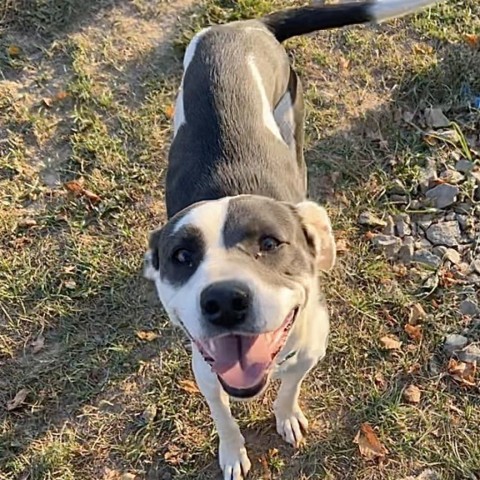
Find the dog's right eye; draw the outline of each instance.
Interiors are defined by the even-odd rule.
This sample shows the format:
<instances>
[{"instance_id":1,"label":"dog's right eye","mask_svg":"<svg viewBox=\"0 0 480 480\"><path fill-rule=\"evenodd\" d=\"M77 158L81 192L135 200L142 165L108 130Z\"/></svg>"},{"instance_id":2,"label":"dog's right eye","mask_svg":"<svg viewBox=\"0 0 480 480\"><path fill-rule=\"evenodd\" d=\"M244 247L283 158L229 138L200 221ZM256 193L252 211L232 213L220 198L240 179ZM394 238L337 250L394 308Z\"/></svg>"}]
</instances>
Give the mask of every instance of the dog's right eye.
<instances>
[{"instance_id":1,"label":"dog's right eye","mask_svg":"<svg viewBox=\"0 0 480 480\"><path fill-rule=\"evenodd\" d=\"M190 266L194 265L193 264L193 256L192 252L186 249L182 248L177 250L173 253L172 258L175 262L181 265Z\"/></svg>"}]
</instances>

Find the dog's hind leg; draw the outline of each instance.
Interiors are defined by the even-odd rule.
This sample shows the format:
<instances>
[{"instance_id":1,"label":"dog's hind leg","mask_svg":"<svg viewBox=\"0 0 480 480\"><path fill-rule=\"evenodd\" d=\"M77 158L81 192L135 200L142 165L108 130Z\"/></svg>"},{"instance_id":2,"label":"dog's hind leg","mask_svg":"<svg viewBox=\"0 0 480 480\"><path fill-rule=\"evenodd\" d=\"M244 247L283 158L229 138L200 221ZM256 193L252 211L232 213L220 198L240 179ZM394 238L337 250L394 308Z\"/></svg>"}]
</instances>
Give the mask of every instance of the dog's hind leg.
<instances>
[{"instance_id":1,"label":"dog's hind leg","mask_svg":"<svg viewBox=\"0 0 480 480\"><path fill-rule=\"evenodd\" d=\"M299 405L298 400L302 383L304 379L313 366L317 363L317 359L312 359L308 358L300 361L290 370L283 372L281 376L281 385L276 399L274 403L274 409L276 420L277 431L285 441L297 448L303 439L304 433L308 428L308 422Z\"/></svg>"},{"instance_id":2,"label":"dog's hind leg","mask_svg":"<svg viewBox=\"0 0 480 480\"><path fill-rule=\"evenodd\" d=\"M250 469L251 465L244 446L244 439L237 424L230 411L229 398L221 386L216 376L193 345L192 367L199 389L204 396L207 402L219 436L219 462L223 472L224 480L240 480L245 477Z\"/></svg>"}]
</instances>

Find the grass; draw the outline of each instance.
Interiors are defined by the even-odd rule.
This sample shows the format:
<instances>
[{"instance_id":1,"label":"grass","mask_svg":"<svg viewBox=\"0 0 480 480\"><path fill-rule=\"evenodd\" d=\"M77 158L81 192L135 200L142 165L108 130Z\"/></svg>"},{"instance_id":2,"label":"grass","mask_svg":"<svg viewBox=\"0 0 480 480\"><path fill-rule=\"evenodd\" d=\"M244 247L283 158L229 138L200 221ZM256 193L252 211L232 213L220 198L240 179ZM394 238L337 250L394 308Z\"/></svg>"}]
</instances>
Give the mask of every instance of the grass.
<instances>
[{"instance_id":1,"label":"grass","mask_svg":"<svg viewBox=\"0 0 480 480\"><path fill-rule=\"evenodd\" d=\"M186 0L167 3L146 0L5 2L0 20L0 479L217 479L216 440L203 398L190 392L181 380L192 379L184 337L170 328L151 287L139 277L148 232L164 220L162 181L171 127L171 108L179 81L181 52L195 31L205 24L255 16L276 9L283 3L269 0L207 1L195 6ZM441 106L468 141L478 132L479 112L469 108L468 91L480 93L479 51L465 42L464 35L479 33L480 6L476 0L450 1L430 11L378 27L343 29L289 41L293 62L303 78L308 109L306 124L311 197L327 203L338 237L347 240L349 251L340 257L336 272L323 281L332 311L332 335L327 359L312 372L301 397L313 425L306 446L296 453L282 443L274 431L271 411L272 391L261 402L233 407L247 440L254 467L252 478L315 479L399 479L431 467L444 479L478 479L480 468L480 415L478 389L461 389L444 374L446 361L440 349L445 334L463 330L457 307L461 293L458 288L441 289L421 302L428 313L421 344L414 344L402 330L426 272L397 268L371 249L355 220L362 210L371 209L382 215L399 210L384 196L397 178L413 189L426 157L451 164L464 147L459 143L426 143L420 131L400 119L405 111L414 115L412 123L423 129L420 114L426 106ZM390 452L383 464L363 460L352 440L362 422L370 422ZM397 334L404 343L400 352L384 352L378 340L385 334ZM413 407L402 400L402 390L411 382L422 389L422 401ZM22 387L29 391L23 406L10 412L4 408ZM76 180L98 197L72 193L65 185ZM136 335L143 330L158 336L149 343ZM45 344L37 351L34 342L41 338Z\"/></svg>"}]
</instances>

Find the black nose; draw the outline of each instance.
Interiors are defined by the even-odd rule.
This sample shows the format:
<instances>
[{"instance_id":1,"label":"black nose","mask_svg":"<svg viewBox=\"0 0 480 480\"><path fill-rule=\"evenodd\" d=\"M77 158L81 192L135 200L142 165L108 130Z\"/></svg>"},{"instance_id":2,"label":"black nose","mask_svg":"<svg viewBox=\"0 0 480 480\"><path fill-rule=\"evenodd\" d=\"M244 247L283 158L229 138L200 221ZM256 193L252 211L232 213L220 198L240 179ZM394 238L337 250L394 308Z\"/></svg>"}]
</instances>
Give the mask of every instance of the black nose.
<instances>
[{"instance_id":1,"label":"black nose","mask_svg":"<svg viewBox=\"0 0 480 480\"><path fill-rule=\"evenodd\" d=\"M246 319L251 303L251 297L249 288L244 284L234 281L224 281L213 283L203 290L200 300L201 308L205 319L213 324L226 327L233 327L241 323Z\"/></svg>"}]
</instances>

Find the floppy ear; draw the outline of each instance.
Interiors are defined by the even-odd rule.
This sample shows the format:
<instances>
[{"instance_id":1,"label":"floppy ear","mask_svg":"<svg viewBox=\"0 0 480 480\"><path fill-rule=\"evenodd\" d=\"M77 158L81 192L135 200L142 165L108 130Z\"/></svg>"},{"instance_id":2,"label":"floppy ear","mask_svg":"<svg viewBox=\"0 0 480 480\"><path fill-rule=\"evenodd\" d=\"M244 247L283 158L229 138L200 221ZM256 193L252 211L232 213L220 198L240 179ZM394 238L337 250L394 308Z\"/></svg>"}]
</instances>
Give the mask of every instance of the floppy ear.
<instances>
[{"instance_id":1,"label":"floppy ear","mask_svg":"<svg viewBox=\"0 0 480 480\"><path fill-rule=\"evenodd\" d=\"M300 215L307 241L315 252L317 269L321 271L328 271L332 269L334 265L336 257L336 246L330 221L326 210L322 207L311 201L305 201L296 205L297 212Z\"/></svg>"},{"instance_id":2,"label":"floppy ear","mask_svg":"<svg viewBox=\"0 0 480 480\"><path fill-rule=\"evenodd\" d=\"M159 268L159 247L160 239L162 235L162 228L160 228L152 232L151 232L149 240L149 250L145 253L144 257L144 261L143 274L146 279L151 280L155 280L158 274Z\"/></svg>"}]
</instances>

